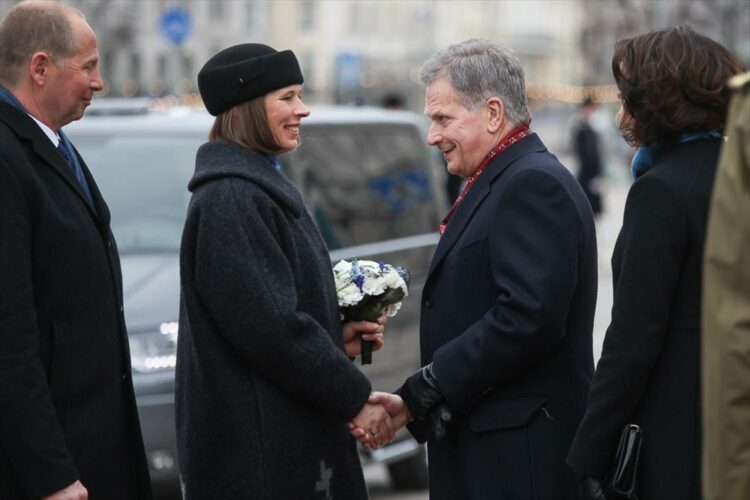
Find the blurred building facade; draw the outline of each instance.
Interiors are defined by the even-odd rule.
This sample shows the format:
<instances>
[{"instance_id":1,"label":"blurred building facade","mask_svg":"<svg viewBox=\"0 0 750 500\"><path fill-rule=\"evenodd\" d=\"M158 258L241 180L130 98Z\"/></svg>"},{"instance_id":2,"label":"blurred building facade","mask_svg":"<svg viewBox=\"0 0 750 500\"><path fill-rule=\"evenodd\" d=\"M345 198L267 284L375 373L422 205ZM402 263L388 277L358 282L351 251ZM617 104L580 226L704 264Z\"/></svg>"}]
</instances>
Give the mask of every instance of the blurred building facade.
<instances>
[{"instance_id":1,"label":"blurred building facade","mask_svg":"<svg viewBox=\"0 0 750 500\"><path fill-rule=\"evenodd\" d=\"M585 5L586 13L582 20L579 43L584 64L581 74L581 82L585 84L598 84L612 81L611 58L615 42L622 37L681 24L691 25L696 30L720 42L735 52L744 62L746 66L750 66L750 1L741 0L579 0Z\"/></svg>"},{"instance_id":2,"label":"blurred building facade","mask_svg":"<svg viewBox=\"0 0 750 500\"><path fill-rule=\"evenodd\" d=\"M615 40L624 35L685 22L733 47L747 62L750 57L750 3L743 0L288 0L62 0L84 12L98 36L107 94L114 96L184 94L196 91L196 74L204 62L217 51L234 44L248 42L266 43L278 49L293 49L300 60L306 80L306 94L309 102L378 104L385 95L400 94L408 108L421 110L423 90L418 83L419 66L435 51L457 41L477 37L498 38L517 52L527 72L527 81L539 97L573 101L580 99L580 85L611 84L609 61ZM4 16L17 0L0 0L0 16Z\"/></svg>"}]
</instances>

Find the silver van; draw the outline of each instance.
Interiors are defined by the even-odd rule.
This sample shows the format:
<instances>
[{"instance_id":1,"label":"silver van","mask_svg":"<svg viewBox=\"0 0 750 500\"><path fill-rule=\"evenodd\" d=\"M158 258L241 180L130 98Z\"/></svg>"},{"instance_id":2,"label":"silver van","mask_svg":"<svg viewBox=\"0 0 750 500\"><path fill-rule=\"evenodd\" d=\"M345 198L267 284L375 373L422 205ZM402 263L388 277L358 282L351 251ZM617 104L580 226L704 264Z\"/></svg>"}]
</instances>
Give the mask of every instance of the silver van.
<instances>
[{"instance_id":1,"label":"silver van","mask_svg":"<svg viewBox=\"0 0 750 500\"><path fill-rule=\"evenodd\" d=\"M123 271L126 321L128 325L135 390L152 477L157 494L177 487L174 421L174 375L179 299L178 253L185 214L190 195L186 187L193 172L196 149L206 140L213 118L203 109L174 108L160 111L137 105L109 105L105 99L90 108L85 118L64 128L87 162L112 212L112 228L119 246ZM425 144L425 118L411 112L349 107L311 108L311 116L302 122L302 146L293 153L282 157L283 171L297 184L329 247L332 262L353 257L377 260L408 268L411 274L410 294L398 315L387 324L385 348L373 356L373 364L362 368L377 390L391 391L419 366L418 332L421 289L437 239L439 222L447 207L444 191L444 167ZM374 452L363 452L363 460L386 463L392 486L398 489L426 488L427 480L424 449L402 430L394 444Z\"/></svg>"}]
</instances>

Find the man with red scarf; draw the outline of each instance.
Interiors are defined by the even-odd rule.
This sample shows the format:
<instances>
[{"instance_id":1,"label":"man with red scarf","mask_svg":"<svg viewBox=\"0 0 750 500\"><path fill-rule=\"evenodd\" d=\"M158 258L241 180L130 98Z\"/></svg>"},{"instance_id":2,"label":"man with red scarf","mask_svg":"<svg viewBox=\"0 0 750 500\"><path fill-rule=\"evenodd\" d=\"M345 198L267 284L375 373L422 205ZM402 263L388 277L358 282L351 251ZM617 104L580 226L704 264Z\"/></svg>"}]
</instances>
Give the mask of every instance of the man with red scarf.
<instances>
[{"instance_id":1,"label":"man with red scarf","mask_svg":"<svg viewBox=\"0 0 750 500\"><path fill-rule=\"evenodd\" d=\"M529 128L530 118L526 100L523 70L514 54L490 40L468 40L441 51L423 66L420 79L426 86L426 115L432 120L427 140L442 151L449 171L466 179L465 187L440 226L441 237L429 269L421 304L421 356L423 368L407 379L395 396L377 392L371 399L388 404L389 411L421 441L428 441L431 500L456 499L572 500L577 497L575 477L565 464L565 456L582 415L593 370L592 333L597 287L596 231L590 205L576 180ZM366 443L365 433L352 431Z\"/></svg>"}]
</instances>

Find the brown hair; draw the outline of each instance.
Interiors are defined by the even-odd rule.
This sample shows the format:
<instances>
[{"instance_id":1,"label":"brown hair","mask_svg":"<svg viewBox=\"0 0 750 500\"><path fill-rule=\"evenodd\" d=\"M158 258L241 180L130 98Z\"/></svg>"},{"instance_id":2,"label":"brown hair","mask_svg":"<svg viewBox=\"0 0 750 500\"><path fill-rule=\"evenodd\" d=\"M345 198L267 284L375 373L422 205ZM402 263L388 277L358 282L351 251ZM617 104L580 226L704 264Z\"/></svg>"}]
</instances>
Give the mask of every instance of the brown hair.
<instances>
[{"instance_id":1,"label":"brown hair","mask_svg":"<svg viewBox=\"0 0 750 500\"><path fill-rule=\"evenodd\" d=\"M70 20L71 14L85 18L80 11L56 2L24 1L15 6L0 24L0 81L10 85L16 84L33 54L37 52L45 52L54 58L68 59L76 54L80 47Z\"/></svg>"},{"instance_id":2,"label":"brown hair","mask_svg":"<svg viewBox=\"0 0 750 500\"><path fill-rule=\"evenodd\" d=\"M221 139L236 143L258 152L267 153L278 153L282 149L274 137L268 122L264 101L265 96L260 96L233 107L219 114L216 118L209 134L209 140Z\"/></svg>"},{"instance_id":3,"label":"brown hair","mask_svg":"<svg viewBox=\"0 0 750 500\"><path fill-rule=\"evenodd\" d=\"M732 76L743 71L743 65L733 53L720 44L685 25L619 40L616 44L612 60L612 68L615 80L619 89L624 109L633 119L633 127L623 128L623 135L628 142L635 145L674 144L684 132L707 131L723 127L731 94L727 81Z\"/></svg>"}]
</instances>

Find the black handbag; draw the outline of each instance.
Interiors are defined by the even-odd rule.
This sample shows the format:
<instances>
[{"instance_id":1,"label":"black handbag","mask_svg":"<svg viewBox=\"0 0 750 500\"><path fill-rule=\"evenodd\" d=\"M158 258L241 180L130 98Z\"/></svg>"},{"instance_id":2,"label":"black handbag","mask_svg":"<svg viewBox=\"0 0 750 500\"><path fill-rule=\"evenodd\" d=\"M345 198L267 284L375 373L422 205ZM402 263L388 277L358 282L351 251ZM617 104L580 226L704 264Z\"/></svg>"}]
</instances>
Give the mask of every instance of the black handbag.
<instances>
[{"instance_id":1,"label":"black handbag","mask_svg":"<svg viewBox=\"0 0 750 500\"><path fill-rule=\"evenodd\" d=\"M609 473L606 479L606 487L609 493L613 493L624 499L637 499L635 494L636 490L639 465L639 457L641 448L643 431L638 425L632 424L627 424L622 431L615 456Z\"/></svg>"}]
</instances>

